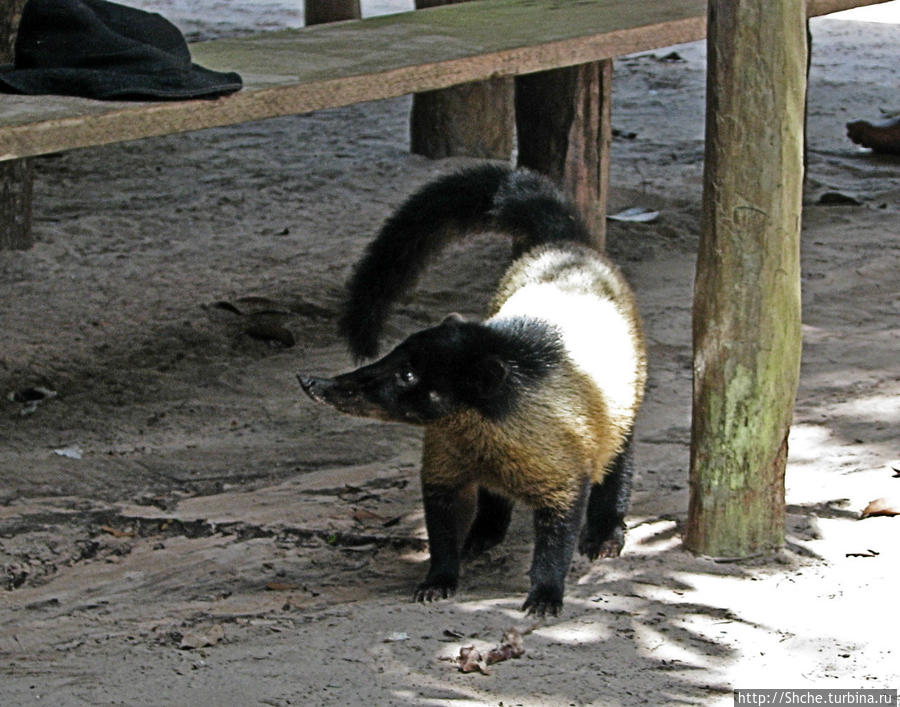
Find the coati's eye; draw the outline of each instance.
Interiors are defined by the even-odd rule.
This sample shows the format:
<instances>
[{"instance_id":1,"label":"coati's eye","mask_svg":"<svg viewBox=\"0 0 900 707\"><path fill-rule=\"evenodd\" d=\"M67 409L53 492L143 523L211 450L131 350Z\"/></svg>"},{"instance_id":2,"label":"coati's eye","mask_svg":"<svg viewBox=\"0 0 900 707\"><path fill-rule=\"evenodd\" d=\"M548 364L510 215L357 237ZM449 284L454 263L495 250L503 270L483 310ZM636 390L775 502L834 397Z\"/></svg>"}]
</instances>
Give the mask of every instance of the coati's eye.
<instances>
[{"instance_id":1,"label":"coati's eye","mask_svg":"<svg viewBox=\"0 0 900 707\"><path fill-rule=\"evenodd\" d=\"M418 376L413 369L408 366L400 369L395 375L398 385L405 388L409 388L417 385L419 380Z\"/></svg>"}]
</instances>

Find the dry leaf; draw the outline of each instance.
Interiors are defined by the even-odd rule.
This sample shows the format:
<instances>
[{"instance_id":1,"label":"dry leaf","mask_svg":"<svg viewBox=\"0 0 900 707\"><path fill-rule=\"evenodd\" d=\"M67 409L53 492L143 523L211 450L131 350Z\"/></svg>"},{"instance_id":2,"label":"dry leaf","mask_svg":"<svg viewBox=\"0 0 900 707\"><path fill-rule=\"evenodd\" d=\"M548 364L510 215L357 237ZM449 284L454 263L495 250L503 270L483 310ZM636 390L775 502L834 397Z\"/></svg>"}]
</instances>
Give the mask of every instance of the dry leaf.
<instances>
[{"instance_id":1,"label":"dry leaf","mask_svg":"<svg viewBox=\"0 0 900 707\"><path fill-rule=\"evenodd\" d=\"M860 517L861 519L873 516L894 516L900 514L900 501L894 499L890 499L882 497L871 501L862 512Z\"/></svg>"},{"instance_id":2,"label":"dry leaf","mask_svg":"<svg viewBox=\"0 0 900 707\"><path fill-rule=\"evenodd\" d=\"M367 521L374 521L378 523L384 523L385 518L375 513L363 508L358 508L353 513L353 519L360 523L364 523Z\"/></svg>"},{"instance_id":3,"label":"dry leaf","mask_svg":"<svg viewBox=\"0 0 900 707\"><path fill-rule=\"evenodd\" d=\"M516 628L509 628L503 635L501 642L499 646L489 651L485 657L486 663L491 664L509 659L521 657L525 652L521 633Z\"/></svg>"},{"instance_id":4,"label":"dry leaf","mask_svg":"<svg viewBox=\"0 0 900 707\"><path fill-rule=\"evenodd\" d=\"M471 646L461 648L457 661L460 671L468 673L477 671L485 675L492 674L487 666L513 658L520 658L525 652L522 636L522 632L513 627L504 632L501 642L498 646L484 653ZM529 634L534 627L523 632Z\"/></svg>"},{"instance_id":5,"label":"dry leaf","mask_svg":"<svg viewBox=\"0 0 900 707\"><path fill-rule=\"evenodd\" d=\"M300 589L298 586L290 583L278 581L269 581L265 586L266 589L272 591L292 591Z\"/></svg>"},{"instance_id":6,"label":"dry leaf","mask_svg":"<svg viewBox=\"0 0 900 707\"><path fill-rule=\"evenodd\" d=\"M225 634L223 625L216 624L203 630L195 630L186 632L182 637L179 647L183 649L193 649L213 646L224 638Z\"/></svg>"},{"instance_id":7,"label":"dry leaf","mask_svg":"<svg viewBox=\"0 0 900 707\"><path fill-rule=\"evenodd\" d=\"M460 649L460 653L458 658L459 670L464 673L475 672L479 672L485 675L490 675L491 673L484 658L480 652L472 646L468 646Z\"/></svg>"},{"instance_id":8,"label":"dry leaf","mask_svg":"<svg viewBox=\"0 0 900 707\"><path fill-rule=\"evenodd\" d=\"M101 526L101 530L115 537L121 538L122 537L135 537L135 532L131 531L121 530L108 525Z\"/></svg>"}]
</instances>

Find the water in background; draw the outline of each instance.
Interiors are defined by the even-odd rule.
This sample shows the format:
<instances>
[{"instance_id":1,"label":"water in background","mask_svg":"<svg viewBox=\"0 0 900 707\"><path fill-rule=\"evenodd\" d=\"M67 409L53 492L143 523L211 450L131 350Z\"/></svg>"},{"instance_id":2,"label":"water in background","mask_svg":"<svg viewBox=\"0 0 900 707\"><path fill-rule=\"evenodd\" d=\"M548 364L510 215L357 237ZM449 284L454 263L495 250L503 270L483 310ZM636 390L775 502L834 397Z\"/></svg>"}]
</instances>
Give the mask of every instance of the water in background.
<instances>
[{"instance_id":1,"label":"water in background","mask_svg":"<svg viewBox=\"0 0 900 707\"><path fill-rule=\"evenodd\" d=\"M189 42L277 29L302 27L304 23L303 0L117 0L123 4L161 14L179 28ZM361 0L361 10L364 17L414 10L414 0Z\"/></svg>"}]
</instances>

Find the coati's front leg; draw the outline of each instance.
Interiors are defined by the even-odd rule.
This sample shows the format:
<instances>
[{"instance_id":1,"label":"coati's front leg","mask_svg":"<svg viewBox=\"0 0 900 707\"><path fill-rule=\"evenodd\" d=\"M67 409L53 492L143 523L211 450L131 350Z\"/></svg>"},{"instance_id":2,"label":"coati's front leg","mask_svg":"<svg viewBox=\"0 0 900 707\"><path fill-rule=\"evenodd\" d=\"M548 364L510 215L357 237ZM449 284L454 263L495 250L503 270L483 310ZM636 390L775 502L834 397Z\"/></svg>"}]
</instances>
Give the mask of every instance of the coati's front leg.
<instances>
[{"instance_id":1,"label":"coati's front leg","mask_svg":"<svg viewBox=\"0 0 900 707\"><path fill-rule=\"evenodd\" d=\"M613 461L608 472L601 482L592 485L589 498L585 522L579 542L579 552L592 560L598 557L615 557L620 554L625 542L625 517L629 507L632 487L633 465L632 439L629 435L623 450Z\"/></svg>"},{"instance_id":2,"label":"coati's front leg","mask_svg":"<svg viewBox=\"0 0 900 707\"><path fill-rule=\"evenodd\" d=\"M576 491L569 507L561 510L554 508L537 508L534 513L535 543L533 559L530 572L531 588L522 609L530 614L541 616L547 614L558 615L563 603L565 577L569 569L588 494L589 480L586 479Z\"/></svg>"},{"instance_id":3,"label":"coati's front leg","mask_svg":"<svg viewBox=\"0 0 900 707\"><path fill-rule=\"evenodd\" d=\"M425 580L415 589L414 600L424 602L448 597L455 591L458 582L462 541L472 522L476 505L476 486L472 484L461 486L449 486L423 482L423 499L430 554L430 568Z\"/></svg>"}]
</instances>

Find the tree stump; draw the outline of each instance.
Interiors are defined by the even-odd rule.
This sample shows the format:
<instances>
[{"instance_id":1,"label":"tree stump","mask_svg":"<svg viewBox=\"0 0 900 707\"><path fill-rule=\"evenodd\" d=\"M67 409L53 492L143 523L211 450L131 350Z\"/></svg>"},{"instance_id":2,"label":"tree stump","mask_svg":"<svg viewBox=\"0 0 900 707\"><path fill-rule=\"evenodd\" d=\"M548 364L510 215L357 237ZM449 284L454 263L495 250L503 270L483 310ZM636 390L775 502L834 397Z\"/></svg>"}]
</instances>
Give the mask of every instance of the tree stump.
<instances>
[{"instance_id":1,"label":"tree stump","mask_svg":"<svg viewBox=\"0 0 900 707\"><path fill-rule=\"evenodd\" d=\"M466 156L508 160L512 153L514 134L513 79L499 78L487 81L471 83L440 90L414 94L410 122L411 152L435 159L453 156ZM416 8L421 9L468 1L464 0L416 0Z\"/></svg>"},{"instance_id":2,"label":"tree stump","mask_svg":"<svg viewBox=\"0 0 900 707\"><path fill-rule=\"evenodd\" d=\"M359 0L304 0L305 25L309 26L317 24L353 19L357 19L361 17Z\"/></svg>"},{"instance_id":3,"label":"tree stump","mask_svg":"<svg viewBox=\"0 0 900 707\"><path fill-rule=\"evenodd\" d=\"M32 162L27 159L0 162L0 250L11 249L25 249L33 245L31 229L33 178ZM25 0L5 0L0 8L0 64L12 62L16 32Z\"/></svg>"},{"instance_id":4,"label":"tree stump","mask_svg":"<svg viewBox=\"0 0 900 707\"><path fill-rule=\"evenodd\" d=\"M609 155L612 137L611 107L612 60L598 62L516 77L516 123L518 139L518 164L548 175L558 183L575 202L595 237L595 246L602 251L605 243L605 222L609 172Z\"/></svg>"},{"instance_id":5,"label":"tree stump","mask_svg":"<svg viewBox=\"0 0 900 707\"><path fill-rule=\"evenodd\" d=\"M807 49L805 3L791 1L709 0L706 142L703 211L693 308L694 378L689 517L684 542L690 550L705 555L737 558L769 553L784 543L784 480L788 436L798 381L801 349L800 272L799 256Z\"/></svg>"}]
</instances>

